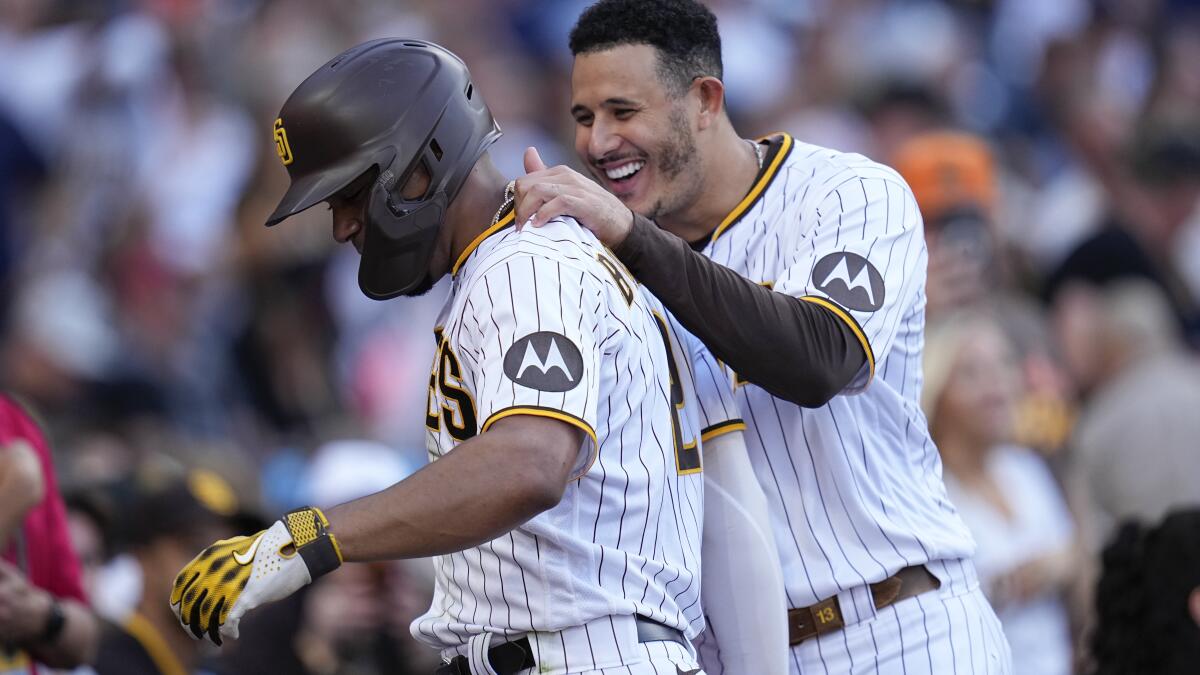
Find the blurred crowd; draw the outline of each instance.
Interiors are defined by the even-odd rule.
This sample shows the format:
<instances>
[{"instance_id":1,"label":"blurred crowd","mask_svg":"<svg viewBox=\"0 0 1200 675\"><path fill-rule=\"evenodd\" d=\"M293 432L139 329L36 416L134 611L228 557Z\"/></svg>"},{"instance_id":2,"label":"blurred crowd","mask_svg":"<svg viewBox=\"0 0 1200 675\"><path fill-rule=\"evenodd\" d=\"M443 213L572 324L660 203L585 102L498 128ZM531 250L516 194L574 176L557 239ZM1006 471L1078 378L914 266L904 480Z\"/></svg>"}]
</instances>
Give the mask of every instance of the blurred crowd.
<instances>
[{"instance_id":1,"label":"blurred crowd","mask_svg":"<svg viewBox=\"0 0 1200 675\"><path fill-rule=\"evenodd\" d=\"M302 504L330 505L387 487L425 462L423 409L441 287L421 298L372 302L357 289L357 253L333 243L326 212L313 208L282 232L262 225L287 183L272 142L271 125L289 91L330 56L365 39L399 34L438 41L463 57L506 134L491 153L502 171L519 176L523 148L534 144L548 163L573 164L567 34L588 0L0 0L0 387L36 410L51 446L88 595L117 651L122 639L159 641L179 672L430 673L433 655L408 637L407 622L424 609L431 590L427 564L352 565L244 624L244 639L219 654L204 651L174 627L164 599L173 573L215 534L240 532ZM710 0L721 26L729 109L737 127L760 135L783 129L805 141L865 155L896 167L913 187L924 216L930 253L923 407L942 455L947 487L979 543L977 564L1012 643L1018 673L1068 673L1088 666L1103 548L1130 518L1150 525L1200 498L1200 4L1183 0ZM1183 540L1200 541L1196 518L1175 522Z\"/></svg>"}]
</instances>

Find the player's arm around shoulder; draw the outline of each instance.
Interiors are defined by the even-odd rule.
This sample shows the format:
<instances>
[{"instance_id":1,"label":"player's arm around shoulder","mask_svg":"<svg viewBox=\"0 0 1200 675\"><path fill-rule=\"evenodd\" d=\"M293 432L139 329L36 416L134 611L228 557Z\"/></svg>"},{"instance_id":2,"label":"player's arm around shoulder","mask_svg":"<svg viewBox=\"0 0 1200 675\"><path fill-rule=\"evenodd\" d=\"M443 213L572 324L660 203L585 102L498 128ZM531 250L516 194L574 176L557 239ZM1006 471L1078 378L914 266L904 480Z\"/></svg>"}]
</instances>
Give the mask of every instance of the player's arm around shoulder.
<instances>
[{"instance_id":1,"label":"player's arm around shoulder","mask_svg":"<svg viewBox=\"0 0 1200 675\"><path fill-rule=\"evenodd\" d=\"M787 610L781 564L770 526L767 499L751 467L742 431L735 430L706 439L703 444L705 492L704 535L702 545L703 577L703 604L724 672L778 674L787 674L789 649L786 616Z\"/></svg>"},{"instance_id":2,"label":"player's arm around shoulder","mask_svg":"<svg viewBox=\"0 0 1200 675\"><path fill-rule=\"evenodd\" d=\"M775 290L823 310L841 330L847 342L860 348L865 361L842 382L838 393L851 393L865 390L874 377L876 364L884 359L901 324L907 324L924 287L926 256L922 218L910 188L894 170L858 155L838 154L835 162L820 167L816 175L822 179L822 190L815 190L797 206L794 222L804 223L783 246L794 254L776 281Z\"/></svg>"}]
</instances>

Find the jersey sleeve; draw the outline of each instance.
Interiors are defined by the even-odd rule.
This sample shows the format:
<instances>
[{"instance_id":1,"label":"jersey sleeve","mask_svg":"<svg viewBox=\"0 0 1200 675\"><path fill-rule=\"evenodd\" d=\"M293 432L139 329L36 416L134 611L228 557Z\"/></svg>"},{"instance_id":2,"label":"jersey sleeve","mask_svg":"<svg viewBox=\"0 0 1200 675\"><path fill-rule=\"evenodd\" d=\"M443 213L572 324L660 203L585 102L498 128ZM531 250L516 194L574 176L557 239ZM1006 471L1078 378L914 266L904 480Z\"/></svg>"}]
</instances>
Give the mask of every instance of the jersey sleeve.
<instances>
[{"instance_id":1,"label":"jersey sleeve","mask_svg":"<svg viewBox=\"0 0 1200 675\"><path fill-rule=\"evenodd\" d=\"M729 432L742 430L746 428L736 401L732 376L700 340L682 327L677 327L683 337L683 341L690 354L690 362L688 370L691 374L696 401L697 415L702 443Z\"/></svg>"},{"instance_id":2,"label":"jersey sleeve","mask_svg":"<svg viewBox=\"0 0 1200 675\"><path fill-rule=\"evenodd\" d=\"M475 279L469 294L460 342L476 399L481 434L486 432L496 421L514 415L532 415L553 418L580 428L585 436L572 476L585 474L598 448L596 433L599 392L600 337L601 315L594 310L604 297L593 277L551 258L518 254L494 266Z\"/></svg>"},{"instance_id":3,"label":"jersey sleeve","mask_svg":"<svg viewBox=\"0 0 1200 675\"><path fill-rule=\"evenodd\" d=\"M849 325L866 353L867 363L846 389L851 391L865 389L873 376L876 363L886 357L900 325L918 299L925 282L927 256L921 217L909 187L894 173L884 168L864 171L837 184L811 209L806 210L803 217L816 218L816 224L803 232L783 274L777 279L774 290L823 306Z\"/></svg>"}]
</instances>

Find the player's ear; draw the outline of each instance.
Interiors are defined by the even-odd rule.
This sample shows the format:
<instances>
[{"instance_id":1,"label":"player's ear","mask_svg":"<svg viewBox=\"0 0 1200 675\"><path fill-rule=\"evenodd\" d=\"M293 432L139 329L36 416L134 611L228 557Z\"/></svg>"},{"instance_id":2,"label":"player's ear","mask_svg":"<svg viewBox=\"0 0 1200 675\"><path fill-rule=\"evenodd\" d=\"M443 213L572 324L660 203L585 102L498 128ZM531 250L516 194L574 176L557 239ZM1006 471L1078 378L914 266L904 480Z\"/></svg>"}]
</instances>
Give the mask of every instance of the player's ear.
<instances>
[{"instance_id":1,"label":"player's ear","mask_svg":"<svg viewBox=\"0 0 1200 675\"><path fill-rule=\"evenodd\" d=\"M703 76L696 79L691 86L699 100L699 111L698 128L702 130L712 126L724 113L724 101L725 91L723 83L719 79L709 76Z\"/></svg>"}]
</instances>

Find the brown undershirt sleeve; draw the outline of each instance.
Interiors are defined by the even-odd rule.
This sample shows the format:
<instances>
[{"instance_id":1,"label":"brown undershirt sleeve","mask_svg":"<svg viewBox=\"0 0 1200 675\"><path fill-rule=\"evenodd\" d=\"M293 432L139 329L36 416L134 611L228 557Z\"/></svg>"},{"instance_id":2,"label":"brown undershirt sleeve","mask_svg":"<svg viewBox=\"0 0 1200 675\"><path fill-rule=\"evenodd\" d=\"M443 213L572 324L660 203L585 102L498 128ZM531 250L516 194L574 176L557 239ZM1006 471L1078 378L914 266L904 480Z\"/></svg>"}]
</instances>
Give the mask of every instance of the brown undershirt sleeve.
<instances>
[{"instance_id":1,"label":"brown undershirt sleeve","mask_svg":"<svg viewBox=\"0 0 1200 675\"><path fill-rule=\"evenodd\" d=\"M823 306L773 291L752 281L692 250L685 241L661 229L644 217L635 214L632 230L613 252L689 331L696 335L716 357L728 364L739 376L776 396L808 408L824 405L847 386L867 362L864 350L848 323Z\"/></svg>"}]
</instances>

